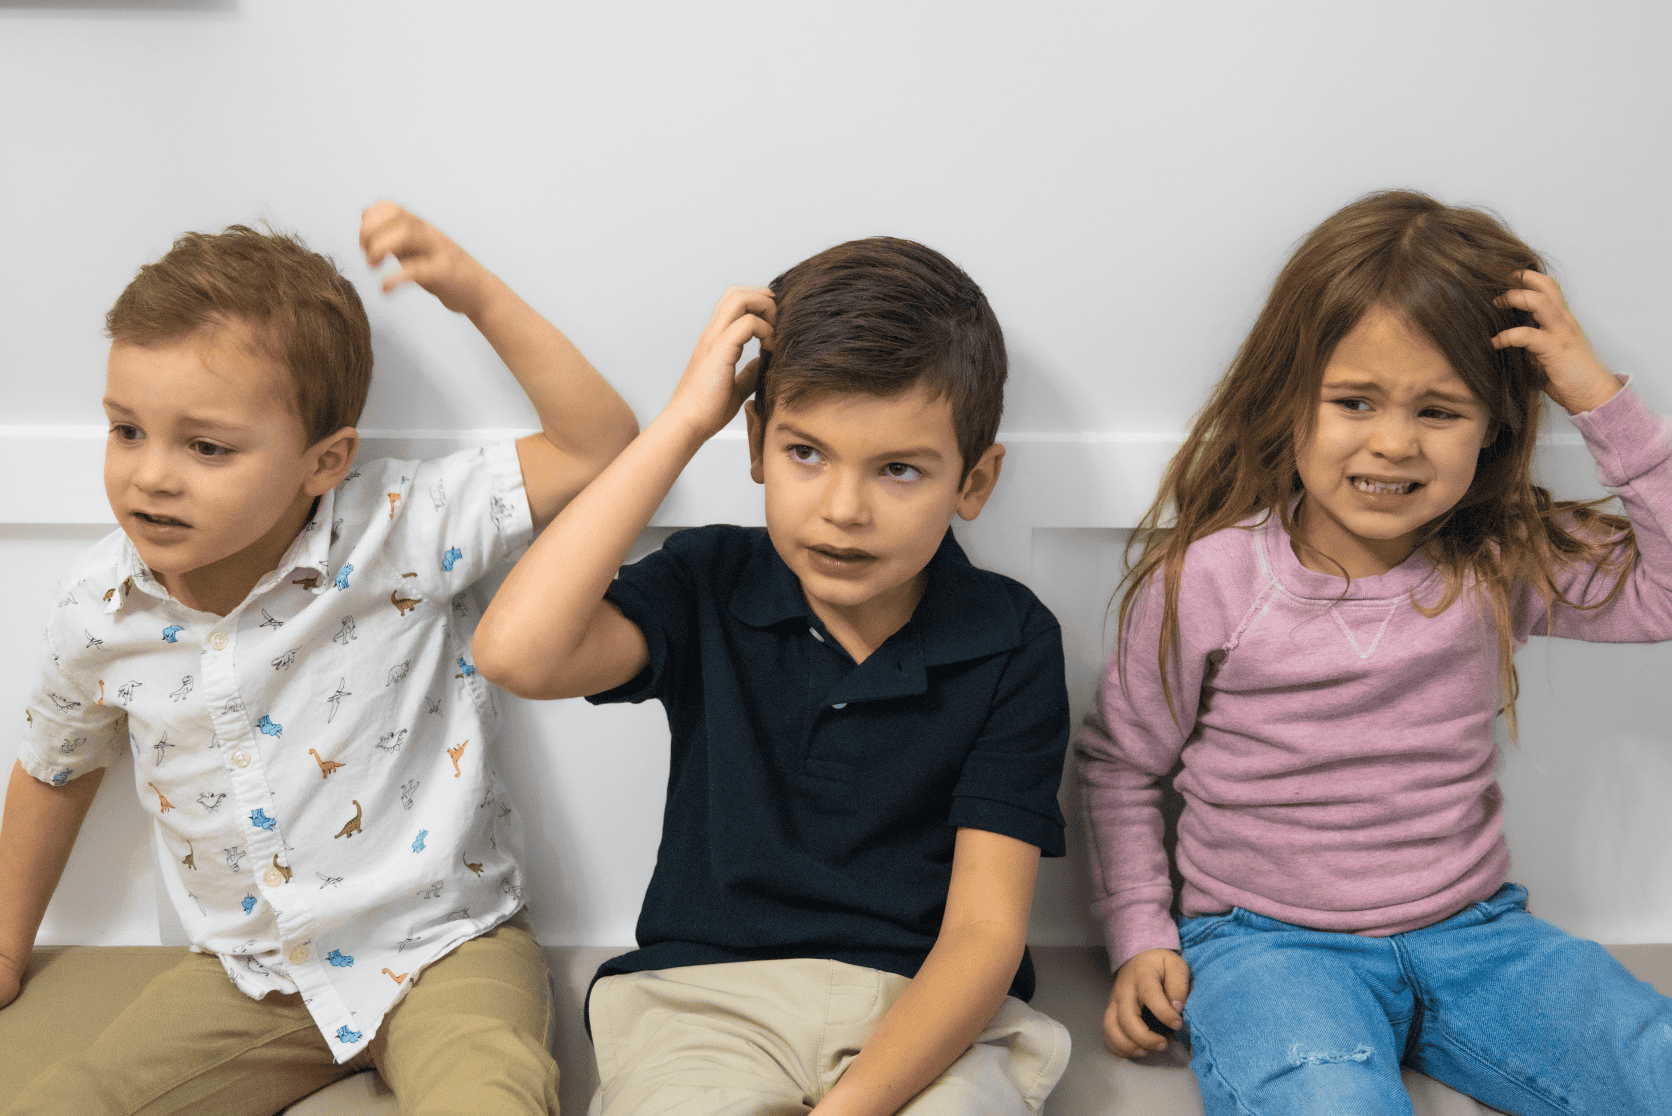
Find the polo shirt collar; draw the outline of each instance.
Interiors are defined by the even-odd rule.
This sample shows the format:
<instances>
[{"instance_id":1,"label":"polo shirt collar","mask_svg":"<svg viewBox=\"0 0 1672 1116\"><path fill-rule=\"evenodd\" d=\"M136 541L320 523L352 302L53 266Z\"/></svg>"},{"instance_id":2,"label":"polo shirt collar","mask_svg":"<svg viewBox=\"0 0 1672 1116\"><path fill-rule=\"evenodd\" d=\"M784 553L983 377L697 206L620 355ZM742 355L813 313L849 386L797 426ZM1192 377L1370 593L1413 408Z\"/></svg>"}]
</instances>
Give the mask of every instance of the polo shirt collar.
<instances>
[{"instance_id":1,"label":"polo shirt collar","mask_svg":"<svg viewBox=\"0 0 1672 1116\"><path fill-rule=\"evenodd\" d=\"M263 576L252 590L251 596L264 591L300 572L304 586L317 595L330 585L329 554L335 491L331 490L319 497L313 514L287 549L274 571ZM150 571L131 540L125 536L117 563L118 585L106 595L105 610L107 615L116 613L122 609L131 590L138 589L159 600L167 601L171 597Z\"/></svg>"},{"instance_id":2,"label":"polo shirt collar","mask_svg":"<svg viewBox=\"0 0 1672 1116\"><path fill-rule=\"evenodd\" d=\"M1003 592L992 574L972 566L949 528L926 568L929 575L925 591L909 622L875 653L880 656L902 639L910 639L912 647L898 649L907 669L943 665L984 657L1014 648L1022 642L1021 621L1008 593ZM822 628L803 596L798 578L780 558L763 529L759 544L737 581L728 606L733 618L753 627L766 628L795 619Z\"/></svg>"}]
</instances>

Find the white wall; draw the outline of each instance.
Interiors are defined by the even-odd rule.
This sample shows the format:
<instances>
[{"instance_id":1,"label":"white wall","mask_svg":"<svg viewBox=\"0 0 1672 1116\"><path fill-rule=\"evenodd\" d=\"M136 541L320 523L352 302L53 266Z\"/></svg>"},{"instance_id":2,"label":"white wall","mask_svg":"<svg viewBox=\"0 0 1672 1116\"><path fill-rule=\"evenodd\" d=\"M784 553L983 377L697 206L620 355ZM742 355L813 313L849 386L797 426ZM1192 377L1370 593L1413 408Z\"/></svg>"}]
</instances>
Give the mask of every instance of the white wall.
<instances>
[{"instance_id":1,"label":"white wall","mask_svg":"<svg viewBox=\"0 0 1672 1116\"><path fill-rule=\"evenodd\" d=\"M129 277L182 230L265 218L334 255L369 297L379 373L364 425L390 447L439 446L470 431L532 426L532 413L469 327L412 290L385 301L353 254L359 207L390 195L434 219L569 330L646 420L657 411L722 288L761 281L828 243L881 231L923 240L953 256L985 286L1005 326L1015 368L1004 435L1012 450L999 496L966 540L979 559L1028 580L1064 621L1076 708L1089 701L1123 531L1150 496L1162 462L1245 330L1288 247L1323 215L1367 189L1402 184L1493 207L1550 257L1605 359L1632 372L1657 409L1672 410L1660 354L1669 234L1661 200L1672 171L1672 75L1661 56L1672 14L1656 3L1325 2L712 4L266 0L0 2L0 470L0 557L13 589L1 607L0 707L20 705L54 575L108 522L97 479L102 314ZM1522 742L1504 761L1516 877L1532 886L1537 910L1575 932L1618 942L1672 937L1672 738L1659 702L1668 649L1534 646L1523 654ZM546 941L626 942L653 853L666 754L658 708L596 710L571 702L515 708L501 761L525 774L536 919ZM44 931L48 941L165 939L126 772L101 797ZM735 437L712 446L657 519L667 526L760 516ZM1048 866L1036 906L1035 941L1092 941L1078 856ZM1581 451L1560 433L1545 462L1566 496L1590 491Z\"/></svg>"}]
</instances>

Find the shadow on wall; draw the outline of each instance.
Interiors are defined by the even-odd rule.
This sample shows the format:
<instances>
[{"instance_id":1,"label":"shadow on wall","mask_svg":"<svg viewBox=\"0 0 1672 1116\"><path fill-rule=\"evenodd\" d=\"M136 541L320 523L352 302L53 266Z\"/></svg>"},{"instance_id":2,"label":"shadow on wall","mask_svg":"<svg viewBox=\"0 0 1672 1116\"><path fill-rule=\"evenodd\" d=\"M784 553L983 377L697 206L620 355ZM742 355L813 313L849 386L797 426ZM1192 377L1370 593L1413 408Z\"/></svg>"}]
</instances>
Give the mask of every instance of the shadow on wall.
<instances>
[{"instance_id":1,"label":"shadow on wall","mask_svg":"<svg viewBox=\"0 0 1672 1116\"><path fill-rule=\"evenodd\" d=\"M238 10L237 0L0 0L0 12L8 10L20 10L44 12L62 11L92 14L106 14L128 18L153 13L234 12Z\"/></svg>"}]
</instances>

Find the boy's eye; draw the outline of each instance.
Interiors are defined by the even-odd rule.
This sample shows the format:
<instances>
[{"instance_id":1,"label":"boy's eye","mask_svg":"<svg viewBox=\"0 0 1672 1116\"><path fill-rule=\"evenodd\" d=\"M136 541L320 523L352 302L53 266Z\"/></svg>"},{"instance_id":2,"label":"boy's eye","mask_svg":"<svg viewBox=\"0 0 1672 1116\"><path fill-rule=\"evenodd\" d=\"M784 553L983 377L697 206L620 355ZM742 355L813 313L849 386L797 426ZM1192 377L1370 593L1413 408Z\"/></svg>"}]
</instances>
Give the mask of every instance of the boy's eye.
<instances>
[{"instance_id":1,"label":"boy's eye","mask_svg":"<svg viewBox=\"0 0 1672 1116\"><path fill-rule=\"evenodd\" d=\"M135 441L141 436L137 428L129 424L121 423L111 425L111 434L120 441Z\"/></svg>"},{"instance_id":2,"label":"boy's eye","mask_svg":"<svg viewBox=\"0 0 1672 1116\"><path fill-rule=\"evenodd\" d=\"M231 451L225 447L201 439L190 443L191 450L199 456L208 457L223 457L229 455Z\"/></svg>"},{"instance_id":3,"label":"boy's eye","mask_svg":"<svg viewBox=\"0 0 1672 1116\"><path fill-rule=\"evenodd\" d=\"M1366 413L1372 408L1367 400L1360 398L1343 398L1330 401L1336 405L1352 413Z\"/></svg>"},{"instance_id":4,"label":"boy's eye","mask_svg":"<svg viewBox=\"0 0 1672 1116\"><path fill-rule=\"evenodd\" d=\"M810 446L802 444L796 444L788 447L788 451L794 460L806 464L817 464L823 459L817 450Z\"/></svg>"},{"instance_id":5,"label":"boy's eye","mask_svg":"<svg viewBox=\"0 0 1672 1116\"><path fill-rule=\"evenodd\" d=\"M888 477L901 480L914 480L921 476L921 470L914 466L899 462L893 462L883 466L883 473Z\"/></svg>"},{"instance_id":6,"label":"boy's eye","mask_svg":"<svg viewBox=\"0 0 1672 1116\"><path fill-rule=\"evenodd\" d=\"M1434 420L1450 420L1462 417L1455 413L1438 408L1427 408L1422 411L1422 417Z\"/></svg>"}]
</instances>

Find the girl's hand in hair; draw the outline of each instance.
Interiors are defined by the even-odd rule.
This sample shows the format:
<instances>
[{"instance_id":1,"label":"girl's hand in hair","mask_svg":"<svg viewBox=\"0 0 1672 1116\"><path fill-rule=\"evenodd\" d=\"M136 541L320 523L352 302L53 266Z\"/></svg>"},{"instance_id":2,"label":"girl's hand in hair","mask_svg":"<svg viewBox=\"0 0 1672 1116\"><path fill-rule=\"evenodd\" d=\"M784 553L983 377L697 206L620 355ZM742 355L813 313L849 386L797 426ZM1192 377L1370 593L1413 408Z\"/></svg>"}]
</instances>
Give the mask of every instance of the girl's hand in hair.
<instances>
[{"instance_id":1,"label":"girl's hand in hair","mask_svg":"<svg viewBox=\"0 0 1672 1116\"><path fill-rule=\"evenodd\" d=\"M433 225L391 201L382 200L363 210L359 242L368 264L376 269L392 254L401 265L381 280L385 294L406 283L415 283L431 293L448 309L475 317L495 278L477 261Z\"/></svg>"},{"instance_id":2,"label":"girl's hand in hair","mask_svg":"<svg viewBox=\"0 0 1672 1116\"><path fill-rule=\"evenodd\" d=\"M1523 285L1505 292L1495 301L1500 305L1530 312L1538 325L1514 327L1492 337L1494 348L1518 346L1529 350L1547 374L1546 392L1572 415L1596 409L1620 390L1620 381L1603 367L1566 303L1558 283L1543 274L1531 270L1519 272L1516 279Z\"/></svg>"},{"instance_id":3,"label":"girl's hand in hair","mask_svg":"<svg viewBox=\"0 0 1672 1116\"><path fill-rule=\"evenodd\" d=\"M1146 1008L1161 1025L1176 1031L1183 1027L1182 1008L1190 987L1190 968L1181 955L1170 949L1156 948L1141 952L1128 959L1117 972L1103 1023L1105 1046L1124 1058L1143 1058L1148 1052L1165 1050L1167 1037L1150 1029L1141 1013Z\"/></svg>"},{"instance_id":4,"label":"girl's hand in hair","mask_svg":"<svg viewBox=\"0 0 1672 1116\"><path fill-rule=\"evenodd\" d=\"M705 441L728 423L755 388L758 361L752 360L739 371L737 367L747 343L753 338L769 345L776 307L769 289L762 287L732 287L726 291L698 342L664 414L687 425L695 439Z\"/></svg>"}]
</instances>

